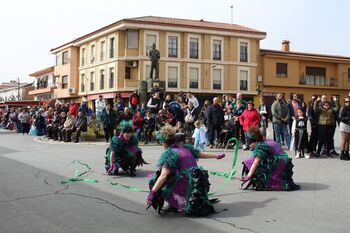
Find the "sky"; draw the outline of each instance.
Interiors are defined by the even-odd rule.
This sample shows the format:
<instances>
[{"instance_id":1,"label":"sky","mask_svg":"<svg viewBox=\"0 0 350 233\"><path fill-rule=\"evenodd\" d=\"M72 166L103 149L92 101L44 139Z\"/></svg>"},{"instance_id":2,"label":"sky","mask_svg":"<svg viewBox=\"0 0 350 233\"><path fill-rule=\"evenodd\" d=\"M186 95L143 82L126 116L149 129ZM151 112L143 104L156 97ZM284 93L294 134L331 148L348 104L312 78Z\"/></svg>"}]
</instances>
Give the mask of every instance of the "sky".
<instances>
[{"instance_id":1,"label":"sky","mask_svg":"<svg viewBox=\"0 0 350 233\"><path fill-rule=\"evenodd\" d=\"M1 48L0 57L0 83L20 78L20 82L33 82L29 74L54 65L54 56L50 53L50 49L57 47L102 27L125 18L130 18L150 15L155 16L179 18L229 23L239 24L266 32L267 36L260 44L260 48L281 50L281 41L287 39L291 42L290 47L291 51L337 55L350 57L350 47L349 43L350 33L349 27L350 17L348 10L350 6L350 1L346 0L331 1L327 0L194 0L129 0L125 1L119 0L17 0L15 1L3 1L0 10L0 28L1 32L0 41Z\"/></svg>"}]
</instances>

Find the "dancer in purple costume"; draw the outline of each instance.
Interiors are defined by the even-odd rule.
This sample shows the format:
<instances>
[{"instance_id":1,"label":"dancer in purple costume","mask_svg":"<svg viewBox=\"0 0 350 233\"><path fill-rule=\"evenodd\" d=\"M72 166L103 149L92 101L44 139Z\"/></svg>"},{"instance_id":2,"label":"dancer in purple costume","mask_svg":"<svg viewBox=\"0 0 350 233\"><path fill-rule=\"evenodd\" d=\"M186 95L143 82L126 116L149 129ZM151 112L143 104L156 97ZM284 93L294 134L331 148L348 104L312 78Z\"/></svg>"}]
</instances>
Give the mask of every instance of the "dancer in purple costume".
<instances>
[{"instance_id":1,"label":"dancer in purple costume","mask_svg":"<svg viewBox=\"0 0 350 233\"><path fill-rule=\"evenodd\" d=\"M292 178L293 172L292 170L293 166L292 161L276 141L268 140L264 140L259 129L255 126L253 126L248 129L247 137L250 147L253 151L251 156L243 162L242 181L242 186L248 182L248 183L245 189L252 187L257 190L265 190L288 191L296 190L301 187L295 184Z\"/></svg>"},{"instance_id":2,"label":"dancer in purple costume","mask_svg":"<svg viewBox=\"0 0 350 233\"><path fill-rule=\"evenodd\" d=\"M160 214L165 200L169 205L168 211L177 211L179 210L191 215L206 215L214 212L214 209L208 198L209 184L207 171L197 165L197 158L213 158L220 159L224 158L225 154L221 154L217 155L201 152L192 146L187 144L182 146L176 145L176 131L171 125L166 125L161 132L161 138L165 150L162 154L158 162L159 169L152 177L149 182L150 190L147 200L147 204L154 207Z\"/></svg>"}]
</instances>

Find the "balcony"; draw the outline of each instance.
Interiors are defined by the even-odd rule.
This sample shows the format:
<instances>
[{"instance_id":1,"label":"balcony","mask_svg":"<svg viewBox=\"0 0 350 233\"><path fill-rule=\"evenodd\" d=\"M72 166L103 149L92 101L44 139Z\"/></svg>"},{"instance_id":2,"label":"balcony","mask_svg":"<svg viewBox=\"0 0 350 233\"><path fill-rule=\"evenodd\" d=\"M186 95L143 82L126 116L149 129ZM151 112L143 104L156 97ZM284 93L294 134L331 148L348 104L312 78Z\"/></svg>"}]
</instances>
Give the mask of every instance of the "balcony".
<instances>
[{"instance_id":1,"label":"balcony","mask_svg":"<svg viewBox=\"0 0 350 233\"><path fill-rule=\"evenodd\" d=\"M52 87L45 87L43 88L35 89L28 92L29 95L35 95L47 93L53 93L54 88Z\"/></svg>"},{"instance_id":2,"label":"balcony","mask_svg":"<svg viewBox=\"0 0 350 233\"><path fill-rule=\"evenodd\" d=\"M327 78L321 76L317 76L303 77L303 76L299 78L299 85L315 86L328 87L337 87L338 85L338 81L337 79L333 77Z\"/></svg>"}]
</instances>

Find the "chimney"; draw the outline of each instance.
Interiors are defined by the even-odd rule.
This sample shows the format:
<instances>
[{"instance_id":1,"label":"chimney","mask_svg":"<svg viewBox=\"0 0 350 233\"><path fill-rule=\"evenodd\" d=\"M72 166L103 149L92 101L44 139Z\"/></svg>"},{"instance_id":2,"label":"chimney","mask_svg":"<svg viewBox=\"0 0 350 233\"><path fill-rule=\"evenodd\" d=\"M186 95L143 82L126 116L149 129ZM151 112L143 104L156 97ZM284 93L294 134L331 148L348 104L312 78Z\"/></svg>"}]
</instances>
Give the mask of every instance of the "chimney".
<instances>
[{"instance_id":1,"label":"chimney","mask_svg":"<svg viewBox=\"0 0 350 233\"><path fill-rule=\"evenodd\" d=\"M290 41L288 40L283 40L282 43L282 51L287 52L291 51L290 50L290 46L289 48Z\"/></svg>"}]
</instances>

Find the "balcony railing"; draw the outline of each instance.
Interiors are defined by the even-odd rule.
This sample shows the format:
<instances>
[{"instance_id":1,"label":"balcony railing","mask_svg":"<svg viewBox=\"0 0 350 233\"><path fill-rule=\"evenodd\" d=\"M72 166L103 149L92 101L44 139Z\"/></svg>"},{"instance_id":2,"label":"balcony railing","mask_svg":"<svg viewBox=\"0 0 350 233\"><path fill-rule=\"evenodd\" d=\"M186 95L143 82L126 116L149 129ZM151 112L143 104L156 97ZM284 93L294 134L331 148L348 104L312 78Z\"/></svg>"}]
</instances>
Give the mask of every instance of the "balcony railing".
<instances>
[{"instance_id":1,"label":"balcony railing","mask_svg":"<svg viewBox=\"0 0 350 233\"><path fill-rule=\"evenodd\" d=\"M325 86L325 87L329 86L334 87L338 86L338 80L335 78L327 78L323 77L315 78L310 78L300 77L299 80L299 85L319 86Z\"/></svg>"}]
</instances>

